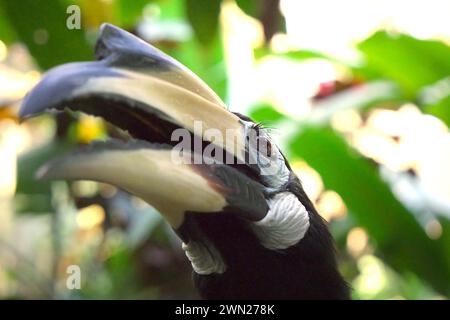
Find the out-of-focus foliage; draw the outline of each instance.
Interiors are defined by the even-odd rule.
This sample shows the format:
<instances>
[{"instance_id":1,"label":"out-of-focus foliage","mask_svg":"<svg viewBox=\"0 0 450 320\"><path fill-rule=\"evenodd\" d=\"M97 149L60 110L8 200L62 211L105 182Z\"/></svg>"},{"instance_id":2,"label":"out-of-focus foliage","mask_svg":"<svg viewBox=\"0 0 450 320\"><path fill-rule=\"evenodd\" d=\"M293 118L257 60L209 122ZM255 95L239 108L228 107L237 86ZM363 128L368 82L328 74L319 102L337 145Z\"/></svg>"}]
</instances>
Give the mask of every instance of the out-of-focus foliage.
<instances>
[{"instance_id":1,"label":"out-of-focus foliage","mask_svg":"<svg viewBox=\"0 0 450 320\"><path fill-rule=\"evenodd\" d=\"M375 165L362 157L337 133L326 124L333 114L343 108L355 108L363 111L381 105L390 105L394 108L404 101L416 101L423 110L439 117L448 124L449 116L448 91L434 93L433 97L427 99L429 88L447 82L450 71L449 67L450 47L439 41L419 40L404 34L391 35L386 32L377 32L357 46L365 59L363 65L357 66L346 64L339 60L319 53L308 51L298 51L283 53L284 57L301 60L319 58L344 66L360 80L368 81L366 85L382 80L393 81L374 91L361 94L361 85L338 92L319 102L320 108L312 112L304 125L299 126L299 131L289 138L289 156L302 158L320 173L326 187L339 193L357 225L363 226L370 236L382 258L392 267L399 272L413 272L428 282L438 291L444 294L449 294L450 265L449 260L450 252L447 238L443 237L438 240L430 239L416 218L396 199L388 185L380 177ZM253 116L262 121L266 116L272 116L275 112L266 106L253 111ZM427 101L434 99L438 100L434 104ZM276 114L276 119L280 119L280 115ZM348 99L340 100L347 95Z\"/></svg>"},{"instance_id":2,"label":"out-of-focus foliage","mask_svg":"<svg viewBox=\"0 0 450 320\"><path fill-rule=\"evenodd\" d=\"M447 292L448 286L446 280L450 278L450 266L447 258L450 252L440 245L440 241L431 240L413 216L394 196L387 185L381 179L375 167L366 161L347 145L344 139L339 136L328 127L306 127L290 142L290 152L294 155L302 157L321 174L325 185L329 188L338 192L343 199L357 224L365 228L388 263L398 271L412 271L428 280L433 286L442 292ZM436 269L442 270L437 274Z\"/></svg>"},{"instance_id":3,"label":"out-of-focus foliage","mask_svg":"<svg viewBox=\"0 0 450 320\"><path fill-rule=\"evenodd\" d=\"M35 1L31 0L19 1L12 1L2 0L0 4L5 17L5 23L9 23L21 41L25 42L29 51L41 67L45 69L52 67L56 65L73 61L86 60L92 58L92 52L86 40L83 30L69 30L65 25L67 17L66 6L64 2L60 1ZM40 20L35 18L40 16Z\"/></svg>"},{"instance_id":4,"label":"out-of-focus foliage","mask_svg":"<svg viewBox=\"0 0 450 320\"><path fill-rule=\"evenodd\" d=\"M320 173L327 188L337 191L343 199L356 223L365 228L385 261L398 271L413 272L425 279L438 291L445 294L449 293L450 266L448 257L450 256L447 239L431 240L414 216L395 197L387 184L380 177L375 166L363 158L323 121L300 126L298 133L293 135L289 143L289 155L301 157ZM423 102L427 87L446 80L450 72L449 65L450 47L441 42L433 41L419 40L406 35L390 35L385 32L377 32L357 46L366 59L363 68L346 65L360 79L366 75L368 83L378 80L391 80L401 91L393 89L375 91L372 95L362 94L363 103L358 103L358 92L362 86L347 89L321 101L321 110L312 112L309 122L317 118L314 114L319 114L320 120L329 120L335 111L341 110L336 103L346 108L376 107L388 101L394 102L393 107L401 101L409 101ZM448 90L437 104L421 104L424 111L435 114L448 124L448 106L443 100L448 100ZM315 52L289 52L282 55L292 59L324 58L333 63L343 64L336 59ZM259 116L260 110L255 110L253 114L261 120L266 116L270 116L274 112L264 107L265 112ZM342 104L338 99L347 93L349 99ZM326 108L322 106L329 103Z\"/></svg>"},{"instance_id":5,"label":"out-of-focus foliage","mask_svg":"<svg viewBox=\"0 0 450 320\"><path fill-rule=\"evenodd\" d=\"M377 77L391 79L401 86L407 98L414 99L418 93L424 86L432 84L448 76L450 72L450 61L447 59L450 54L450 47L439 41L433 41L419 40L403 34L393 35L386 32L377 32L369 38L362 42L358 46L359 50L363 53L366 59L367 66L371 69L377 72Z\"/></svg>"},{"instance_id":6,"label":"out-of-focus foliage","mask_svg":"<svg viewBox=\"0 0 450 320\"><path fill-rule=\"evenodd\" d=\"M15 33L14 29L10 24L7 18L7 15L3 7L0 6L0 39L4 42L8 44L14 41L17 37Z\"/></svg>"},{"instance_id":7,"label":"out-of-focus foliage","mask_svg":"<svg viewBox=\"0 0 450 320\"><path fill-rule=\"evenodd\" d=\"M187 16L196 36L202 44L208 44L212 42L217 35L218 31L219 18L220 10L221 0L186 0L186 10Z\"/></svg>"},{"instance_id":8,"label":"out-of-focus foliage","mask_svg":"<svg viewBox=\"0 0 450 320\"><path fill-rule=\"evenodd\" d=\"M325 188L337 193L345 204L346 218L331 220L330 224L339 248L341 270L355 289L354 298L384 298L388 297L425 298L450 295L450 223L447 216L431 210L441 230L440 238L432 240L426 231L423 220L395 195L391 186L381 174L382 164L370 159L351 144L351 139L332 126L332 120L343 111L351 111L364 120L377 108L396 110L406 103L415 103L422 112L436 116L450 126L450 47L442 41L420 40L405 34L380 31L356 45L361 60L349 61L311 50L272 51L268 44L274 33L282 30L279 10L269 10L272 1L255 1L235 0L237 7L260 22L265 38L260 47L254 48L255 64L267 58L287 59L300 64L310 61L325 61L343 71L332 87L314 97L311 110L306 117L299 119L263 100L251 108L250 115L257 121L280 127L282 144L291 163L305 162L320 174ZM15 270L6 268L9 281L26 284L28 279L21 279L21 271L36 281L36 290L15 290L14 295L23 296L89 298L166 298L195 297L190 285L190 268L179 249L178 241L156 213L133 198L108 186L82 183L70 184L68 190L56 191L55 183L34 181L34 173L41 164L74 143L84 143L102 136L105 130L111 137L118 133L103 123L86 124L72 117L58 122L54 139L24 151L18 159L16 194L13 201L16 219L41 219L54 229L46 234L52 240L39 245L46 255L40 259L48 262L52 271L48 279L26 266L30 262L12 249L13 255L24 264ZM41 71L66 62L92 59L92 47L98 27L103 22L111 22L137 34L179 60L200 76L226 101L230 83L227 76L224 35L220 17L225 0L113 0L109 1L29 0L16 1L0 0L0 40L6 44L23 43ZM67 293L64 289L65 266L78 263L89 271L81 291ZM68 30L65 25L67 16L66 7L73 3L82 8L82 30ZM369 249L363 257L346 254L348 238L366 239ZM369 272L372 276L372 287L383 286L376 294L364 291L364 277ZM9 247L3 243L9 239L1 239L0 246Z\"/></svg>"}]
</instances>

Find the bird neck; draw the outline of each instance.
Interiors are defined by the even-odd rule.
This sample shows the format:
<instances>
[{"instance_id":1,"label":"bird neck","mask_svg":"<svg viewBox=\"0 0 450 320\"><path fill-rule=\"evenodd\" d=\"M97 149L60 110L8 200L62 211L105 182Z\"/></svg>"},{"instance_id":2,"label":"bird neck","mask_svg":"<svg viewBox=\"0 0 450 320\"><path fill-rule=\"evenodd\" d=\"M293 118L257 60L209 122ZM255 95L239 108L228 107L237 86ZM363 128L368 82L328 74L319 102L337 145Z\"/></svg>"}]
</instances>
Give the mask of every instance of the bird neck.
<instances>
[{"instance_id":1,"label":"bird neck","mask_svg":"<svg viewBox=\"0 0 450 320\"><path fill-rule=\"evenodd\" d=\"M250 229L247 222L229 213L225 213L211 217L200 215L191 217L191 223L201 234L195 241L203 242L206 238L209 248L213 247L225 265L222 271L205 274L194 272L194 279L197 287L202 297L208 299L349 299L348 287L338 272L332 239L324 222L314 210L310 215L310 227L301 241L295 245L283 250L270 250L263 246L258 238Z\"/></svg>"}]
</instances>

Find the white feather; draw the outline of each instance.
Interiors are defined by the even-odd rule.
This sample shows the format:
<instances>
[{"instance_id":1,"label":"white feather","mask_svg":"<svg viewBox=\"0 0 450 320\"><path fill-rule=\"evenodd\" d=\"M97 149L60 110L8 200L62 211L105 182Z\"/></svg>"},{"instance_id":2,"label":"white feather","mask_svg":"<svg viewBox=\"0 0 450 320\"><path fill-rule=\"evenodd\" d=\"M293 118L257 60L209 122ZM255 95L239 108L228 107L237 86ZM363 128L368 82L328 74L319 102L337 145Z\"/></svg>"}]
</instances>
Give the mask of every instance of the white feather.
<instances>
[{"instance_id":1,"label":"white feather","mask_svg":"<svg viewBox=\"0 0 450 320\"><path fill-rule=\"evenodd\" d=\"M295 195L289 192L284 192L275 195L273 198L268 200L270 210L262 220L252 223L252 228L264 247L274 250L285 249L298 243L303 238L309 227L309 215L306 209Z\"/></svg>"},{"instance_id":2,"label":"white feather","mask_svg":"<svg viewBox=\"0 0 450 320\"><path fill-rule=\"evenodd\" d=\"M223 260L220 254L214 246L208 241L205 239L200 242L195 241L191 241L188 243L182 243L182 247L192 266L195 272L202 275L208 275L214 273L221 274L226 271L226 265Z\"/></svg>"}]
</instances>

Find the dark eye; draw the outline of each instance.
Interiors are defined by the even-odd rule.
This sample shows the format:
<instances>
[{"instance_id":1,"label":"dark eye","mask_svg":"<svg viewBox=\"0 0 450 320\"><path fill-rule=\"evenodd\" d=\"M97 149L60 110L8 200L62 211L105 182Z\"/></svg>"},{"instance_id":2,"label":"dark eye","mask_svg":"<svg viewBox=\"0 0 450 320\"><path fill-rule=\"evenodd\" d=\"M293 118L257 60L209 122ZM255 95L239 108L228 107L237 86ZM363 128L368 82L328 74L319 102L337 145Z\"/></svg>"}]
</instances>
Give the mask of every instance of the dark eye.
<instances>
[{"instance_id":1,"label":"dark eye","mask_svg":"<svg viewBox=\"0 0 450 320\"><path fill-rule=\"evenodd\" d=\"M271 143L266 137L260 136L258 138L257 148L258 152L264 155L265 156L270 157L272 152L272 147Z\"/></svg>"}]
</instances>

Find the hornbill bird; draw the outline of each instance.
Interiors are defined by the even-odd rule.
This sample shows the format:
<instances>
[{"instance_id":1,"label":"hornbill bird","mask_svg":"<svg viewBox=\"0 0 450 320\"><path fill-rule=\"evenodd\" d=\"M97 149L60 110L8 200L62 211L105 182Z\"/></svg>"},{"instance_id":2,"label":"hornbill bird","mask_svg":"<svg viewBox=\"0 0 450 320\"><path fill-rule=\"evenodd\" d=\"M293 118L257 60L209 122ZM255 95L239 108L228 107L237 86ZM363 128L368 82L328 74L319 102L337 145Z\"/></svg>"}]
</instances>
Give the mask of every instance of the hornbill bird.
<instances>
[{"instance_id":1,"label":"hornbill bird","mask_svg":"<svg viewBox=\"0 0 450 320\"><path fill-rule=\"evenodd\" d=\"M130 139L97 142L46 164L36 174L43 179L92 180L112 184L141 198L157 209L170 224L182 241L185 252L192 265L194 282L202 298L210 299L349 299L349 288L338 272L333 241L325 222L318 214L286 160L266 131L248 117L229 111L217 95L192 72L175 60L131 34L110 24L103 24L95 49L97 61L64 64L49 71L24 99L18 115L23 119L38 115L45 111L62 111L67 109L101 117L130 135ZM191 142L180 148L180 137Z\"/></svg>"}]
</instances>

